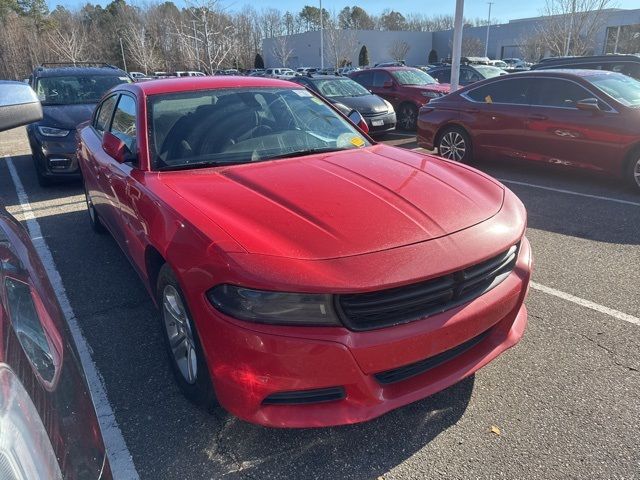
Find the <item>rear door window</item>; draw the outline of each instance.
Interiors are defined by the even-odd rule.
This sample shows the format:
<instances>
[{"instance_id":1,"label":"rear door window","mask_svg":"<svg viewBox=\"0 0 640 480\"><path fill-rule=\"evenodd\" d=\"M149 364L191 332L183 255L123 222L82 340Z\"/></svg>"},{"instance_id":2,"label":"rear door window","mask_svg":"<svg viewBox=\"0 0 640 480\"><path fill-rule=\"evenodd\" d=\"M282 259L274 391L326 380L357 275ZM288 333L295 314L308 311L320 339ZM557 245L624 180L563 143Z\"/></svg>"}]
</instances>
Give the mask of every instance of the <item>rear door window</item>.
<instances>
[{"instance_id":1,"label":"rear door window","mask_svg":"<svg viewBox=\"0 0 640 480\"><path fill-rule=\"evenodd\" d=\"M529 103L529 94L533 81L532 79L518 78L513 78L493 82L471 90L465 94L466 96L477 102L485 103L508 104L513 104L524 105Z\"/></svg>"}]
</instances>

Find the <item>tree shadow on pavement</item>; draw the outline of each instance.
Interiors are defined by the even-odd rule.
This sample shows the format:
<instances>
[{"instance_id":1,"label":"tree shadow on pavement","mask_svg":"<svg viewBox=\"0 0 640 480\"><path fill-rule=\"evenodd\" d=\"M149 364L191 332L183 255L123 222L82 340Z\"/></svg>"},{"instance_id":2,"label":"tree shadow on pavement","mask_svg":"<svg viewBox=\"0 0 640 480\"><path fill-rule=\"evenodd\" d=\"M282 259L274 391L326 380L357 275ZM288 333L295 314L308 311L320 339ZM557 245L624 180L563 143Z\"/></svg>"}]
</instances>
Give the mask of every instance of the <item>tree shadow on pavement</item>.
<instances>
[{"instance_id":1,"label":"tree shadow on pavement","mask_svg":"<svg viewBox=\"0 0 640 480\"><path fill-rule=\"evenodd\" d=\"M459 420L469 404L474 384L474 376L428 398L398 409L369 422L350 426L320 429L272 429L249 424L224 413L223 425L206 454L229 476L256 478L321 478L325 479L376 478L406 460Z\"/></svg>"}]
</instances>

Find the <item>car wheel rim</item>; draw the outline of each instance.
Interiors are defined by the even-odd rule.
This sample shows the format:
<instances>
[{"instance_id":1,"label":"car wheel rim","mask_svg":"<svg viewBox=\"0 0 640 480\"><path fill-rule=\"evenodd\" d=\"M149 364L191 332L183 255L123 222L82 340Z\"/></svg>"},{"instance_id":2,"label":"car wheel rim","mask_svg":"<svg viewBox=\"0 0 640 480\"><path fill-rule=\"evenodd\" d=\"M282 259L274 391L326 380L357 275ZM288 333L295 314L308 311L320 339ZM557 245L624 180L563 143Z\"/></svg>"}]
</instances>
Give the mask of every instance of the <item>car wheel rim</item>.
<instances>
[{"instance_id":1,"label":"car wheel rim","mask_svg":"<svg viewBox=\"0 0 640 480\"><path fill-rule=\"evenodd\" d=\"M637 186L640 187L640 158L638 158L634 166L633 171L633 177L635 181Z\"/></svg>"},{"instance_id":2,"label":"car wheel rim","mask_svg":"<svg viewBox=\"0 0 640 480\"><path fill-rule=\"evenodd\" d=\"M181 297L175 287L171 285L166 285L163 291L163 318L167 336L173 357L180 372L186 382L190 384L194 384L197 378L197 358L194 339L189 319Z\"/></svg>"},{"instance_id":3,"label":"car wheel rim","mask_svg":"<svg viewBox=\"0 0 640 480\"><path fill-rule=\"evenodd\" d=\"M404 129L408 130L414 128L416 123L417 117L417 113L412 108L408 107L403 107L402 112L402 118L401 123Z\"/></svg>"},{"instance_id":4,"label":"car wheel rim","mask_svg":"<svg viewBox=\"0 0 640 480\"><path fill-rule=\"evenodd\" d=\"M466 152L466 143L463 137L459 132L452 131L446 133L441 139L439 147L439 152L442 157L460 162L465 156Z\"/></svg>"}]
</instances>

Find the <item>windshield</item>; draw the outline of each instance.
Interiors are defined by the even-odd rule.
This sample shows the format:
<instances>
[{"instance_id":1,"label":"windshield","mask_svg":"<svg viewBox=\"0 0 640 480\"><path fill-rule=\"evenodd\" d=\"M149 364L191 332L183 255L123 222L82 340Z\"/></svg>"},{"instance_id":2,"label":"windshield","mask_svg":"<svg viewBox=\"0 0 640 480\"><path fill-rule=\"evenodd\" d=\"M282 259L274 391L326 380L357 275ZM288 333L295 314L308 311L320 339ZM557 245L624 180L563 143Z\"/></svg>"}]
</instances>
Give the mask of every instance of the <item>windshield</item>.
<instances>
[{"instance_id":1,"label":"windshield","mask_svg":"<svg viewBox=\"0 0 640 480\"><path fill-rule=\"evenodd\" d=\"M325 80L318 80L314 82L319 92L324 96L329 98L336 97L356 97L370 95L370 92L358 83L350 79L341 79L339 80L331 79Z\"/></svg>"},{"instance_id":2,"label":"windshield","mask_svg":"<svg viewBox=\"0 0 640 480\"><path fill-rule=\"evenodd\" d=\"M396 70L391 72L391 73L398 83L402 85L420 85L433 84L437 83L435 79L428 74L418 69L409 69L405 70Z\"/></svg>"},{"instance_id":3,"label":"windshield","mask_svg":"<svg viewBox=\"0 0 640 480\"><path fill-rule=\"evenodd\" d=\"M305 89L271 88L236 88L160 95L150 97L151 124L150 137L154 168L158 170L183 169L254 162L320 152L355 149L370 145L369 141L355 129L351 123L336 113L321 100Z\"/></svg>"},{"instance_id":4,"label":"windshield","mask_svg":"<svg viewBox=\"0 0 640 480\"><path fill-rule=\"evenodd\" d=\"M619 102L626 106L640 108L640 81L622 74L608 74L606 75L591 76L586 78L590 82L599 89Z\"/></svg>"},{"instance_id":5,"label":"windshield","mask_svg":"<svg viewBox=\"0 0 640 480\"><path fill-rule=\"evenodd\" d=\"M42 104L49 105L89 104L98 102L103 95L110 89L119 84L126 83L130 83L130 79L126 76L104 75L85 75L81 76L75 75L70 76L42 77L38 79L36 87L36 92Z\"/></svg>"},{"instance_id":6,"label":"windshield","mask_svg":"<svg viewBox=\"0 0 640 480\"><path fill-rule=\"evenodd\" d=\"M508 72L506 72L500 68L484 65L474 65L473 67L485 78L492 78L504 74Z\"/></svg>"}]
</instances>

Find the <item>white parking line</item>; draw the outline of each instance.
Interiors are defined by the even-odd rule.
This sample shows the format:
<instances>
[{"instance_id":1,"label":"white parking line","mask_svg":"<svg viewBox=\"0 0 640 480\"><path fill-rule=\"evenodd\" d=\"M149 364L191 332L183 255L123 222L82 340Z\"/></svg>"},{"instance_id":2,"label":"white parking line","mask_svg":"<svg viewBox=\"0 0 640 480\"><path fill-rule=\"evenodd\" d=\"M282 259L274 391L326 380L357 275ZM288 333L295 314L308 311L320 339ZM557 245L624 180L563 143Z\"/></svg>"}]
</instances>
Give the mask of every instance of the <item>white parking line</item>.
<instances>
[{"instance_id":1,"label":"white parking line","mask_svg":"<svg viewBox=\"0 0 640 480\"><path fill-rule=\"evenodd\" d=\"M609 197L589 194L562 189L527 183L513 180L503 179L497 178L500 182L513 184L546 190L566 194L579 196L612 202L640 207L640 202L636 202Z\"/></svg>"},{"instance_id":2,"label":"white parking line","mask_svg":"<svg viewBox=\"0 0 640 480\"><path fill-rule=\"evenodd\" d=\"M66 293L61 277L56 268L51 252L42 235L40 227L11 157L4 157L15 188L30 237L48 275L67 321L81 360L95 407L102 432L111 468L115 479L134 480L140 479L107 397L102 378L91 356L90 349L83 335Z\"/></svg>"},{"instance_id":3,"label":"white parking line","mask_svg":"<svg viewBox=\"0 0 640 480\"><path fill-rule=\"evenodd\" d=\"M590 301L534 282L531 282L531 288L538 290L542 292L593 310L633 324L639 326L640 326L640 318L628 314Z\"/></svg>"}]
</instances>

